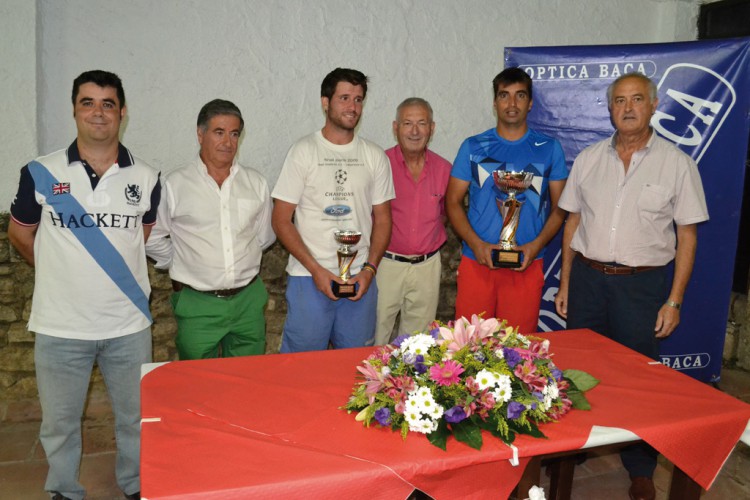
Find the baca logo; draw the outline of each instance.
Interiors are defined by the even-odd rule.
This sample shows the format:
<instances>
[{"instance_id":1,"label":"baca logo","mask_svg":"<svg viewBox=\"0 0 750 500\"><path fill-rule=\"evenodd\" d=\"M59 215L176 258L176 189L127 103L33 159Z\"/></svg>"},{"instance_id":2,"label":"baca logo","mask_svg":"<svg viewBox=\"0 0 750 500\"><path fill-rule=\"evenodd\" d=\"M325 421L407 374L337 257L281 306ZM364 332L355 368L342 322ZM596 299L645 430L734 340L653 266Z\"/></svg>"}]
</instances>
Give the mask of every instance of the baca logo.
<instances>
[{"instance_id":1,"label":"baca logo","mask_svg":"<svg viewBox=\"0 0 750 500\"><path fill-rule=\"evenodd\" d=\"M346 205L333 205L325 208L324 213L331 216L343 216L351 213L351 208Z\"/></svg>"},{"instance_id":2,"label":"baca logo","mask_svg":"<svg viewBox=\"0 0 750 500\"><path fill-rule=\"evenodd\" d=\"M710 355L707 353L694 353L692 354L670 355L661 355L661 361L664 365L677 370L686 370L690 369L703 368L707 367L710 362Z\"/></svg>"},{"instance_id":3,"label":"baca logo","mask_svg":"<svg viewBox=\"0 0 750 500\"><path fill-rule=\"evenodd\" d=\"M661 135L672 141L698 162L710 145L736 101L736 93L728 81L717 73L705 67L687 63L680 63L672 66L667 69L658 85L660 97L659 108L652 117L651 124Z\"/></svg>"}]
</instances>

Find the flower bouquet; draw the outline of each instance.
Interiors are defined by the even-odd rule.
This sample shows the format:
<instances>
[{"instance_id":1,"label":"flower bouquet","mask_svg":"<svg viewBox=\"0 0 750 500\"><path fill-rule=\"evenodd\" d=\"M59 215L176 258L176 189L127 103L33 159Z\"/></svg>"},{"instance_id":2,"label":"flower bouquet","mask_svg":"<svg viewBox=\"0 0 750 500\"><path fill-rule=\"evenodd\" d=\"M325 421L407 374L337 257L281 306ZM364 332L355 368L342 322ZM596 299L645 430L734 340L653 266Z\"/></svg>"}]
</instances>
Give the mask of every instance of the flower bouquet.
<instances>
[{"instance_id":1,"label":"flower bouquet","mask_svg":"<svg viewBox=\"0 0 750 500\"><path fill-rule=\"evenodd\" d=\"M477 450L482 446L482 429L511 445L518 433L544 438L537 424L558 420L572 408L591 409L583 393L599 382L586 373L575 370L560 371L552 361L547 340L519 334L517 330L494 318L485 320L475 315L470 319L461 318L446 325L434 322L429 331L399 337L391 344L377 348L357 369L365 379L357 383L344 409L358 412L356 419L369 427L374 422L400 432L405 440L409 431L426 434L431 443L445 450L449 434Z\"/></svg>"}]
</instances>

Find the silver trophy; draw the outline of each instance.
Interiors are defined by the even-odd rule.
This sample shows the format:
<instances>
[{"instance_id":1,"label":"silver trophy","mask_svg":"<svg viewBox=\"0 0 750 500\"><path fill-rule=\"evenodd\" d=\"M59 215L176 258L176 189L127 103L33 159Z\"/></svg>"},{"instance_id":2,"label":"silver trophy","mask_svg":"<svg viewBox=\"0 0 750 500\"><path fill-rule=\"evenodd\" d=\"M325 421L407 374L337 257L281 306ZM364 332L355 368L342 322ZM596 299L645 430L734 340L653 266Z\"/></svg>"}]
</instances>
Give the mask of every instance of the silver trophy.
<instances>
[{"instance_id":1,"label":"silver trophy","mask_svg":"<svg viewBox=\"0 0 750 500\"><path fill-rule=\"evenodd\" d=\"M534 176L534 173L500 170L494 170L493 179L497 188L508 195L504 201L496 197L497 206L503 220L499 243L502 249L493 249L492 254L492 262L495 267L513 268L522 267L522 252L512 249L516 244L516 235L523 201L519 201L516 196L526 190L530 185Z\"/></svg>"},{"instance_id":2,"label":"silver trophy","mask_svg":"<svg viewBox=\"0 0 750 500\"><path fill-rule=\"evenodd\" d=\"M346 282L351 276L351 266L359 251L351 248L361 240L361 232L354 230L335 230L334 237L336 241L340 246L337 251L339 270L339 277ZM340 297L351 297L356 295L355 285L347 283L341 284L332 280L332 289L335 296Z\"/></svg>"}]
</instances>

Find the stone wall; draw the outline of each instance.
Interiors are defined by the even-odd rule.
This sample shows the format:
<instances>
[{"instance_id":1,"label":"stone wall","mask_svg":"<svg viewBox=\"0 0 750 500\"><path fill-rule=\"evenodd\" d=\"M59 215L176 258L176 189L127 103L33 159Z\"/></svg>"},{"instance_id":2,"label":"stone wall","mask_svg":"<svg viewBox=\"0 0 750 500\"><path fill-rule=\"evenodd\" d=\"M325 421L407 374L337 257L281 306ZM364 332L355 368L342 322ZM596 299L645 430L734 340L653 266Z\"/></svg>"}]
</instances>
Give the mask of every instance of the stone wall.
<instances>
[{"instance_id":1,"label":"stone wall","mask_svg":"<svg viewBox=\"0 0 750 500\"><path fill-rule=\"evenodd\" d=\"M26 328L30 310L33 287L33 268L26 264L9 244L7 236L8 214L4 213L0 215L0 401L10 401L35 398L37 394L34 370L33 347L33 335ZM284 295L286 280L285 268L288 254L277 241L264 255L261 276L269 291L269 301L266 314L267 326L267 353L276 353L279 349L286 308ZM152 287L151 310L154 318L153 333L154 361L165 361L177 359L174 341L176 326L169 302L171 284L167 273L155 270L150 264L149 271ZM730 366L750 370L750 309L747 296L733 293L723 361ZM455 235L448 229L449 240L442 250L443 269L440 300L437 319L448 320L453 318L456 292L455 276L460 257L460 247ZM101 390L102 380L97 371L92 382L92 389Z\"/></svg>"}]
</instances>

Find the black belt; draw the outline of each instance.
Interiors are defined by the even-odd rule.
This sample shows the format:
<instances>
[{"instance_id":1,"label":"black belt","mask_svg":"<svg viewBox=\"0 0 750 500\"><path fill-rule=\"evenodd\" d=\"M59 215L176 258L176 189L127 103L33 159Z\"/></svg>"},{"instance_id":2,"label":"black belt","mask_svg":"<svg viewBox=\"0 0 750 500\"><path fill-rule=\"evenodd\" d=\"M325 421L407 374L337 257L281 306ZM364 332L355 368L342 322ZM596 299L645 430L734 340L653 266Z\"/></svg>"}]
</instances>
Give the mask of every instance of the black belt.
<instances>
[{"instance_id":1,"label":"black belt","mask_svg":"<svg viewBox=\"0 0 750 500\"><path fill-rule=\"evenodd\" d=\"M639 266L635 267L627 266L615 263L604 263L589 259L579 254L578 257L584 264L606 275L630 275L652 270L657 268L657 266Z\"/></svg>"},{"instance_id":2,"label":"black belt","mask_svg":"<svg viewBox=\"0 0 750 500\"><path fill-rule=\"evenodd\" d=\"M431 257L437 253L438 253L439 249L438 249L427 254L412 257L408 257L391 253L391 252L386 251L383 257L400 262L412 264L417 264L423 262Z\"/></svg>"},{"instance_id":3,"label":"black belt","mask_svg":"<svg viewBox=\"0 0 750 500\"><path fill-rule=\"evenodd\" d=\"M212 290L205 291L203 290L198 290L188 285L172 279L172 287L175 292L179 292L184 288L188 288L201 293L214 296L218 298L227 298L236 295L256 281L259 275L257 275L246 284L240 287L228 289Z\"/></svg>"}]
</instances>

